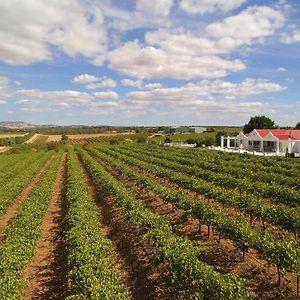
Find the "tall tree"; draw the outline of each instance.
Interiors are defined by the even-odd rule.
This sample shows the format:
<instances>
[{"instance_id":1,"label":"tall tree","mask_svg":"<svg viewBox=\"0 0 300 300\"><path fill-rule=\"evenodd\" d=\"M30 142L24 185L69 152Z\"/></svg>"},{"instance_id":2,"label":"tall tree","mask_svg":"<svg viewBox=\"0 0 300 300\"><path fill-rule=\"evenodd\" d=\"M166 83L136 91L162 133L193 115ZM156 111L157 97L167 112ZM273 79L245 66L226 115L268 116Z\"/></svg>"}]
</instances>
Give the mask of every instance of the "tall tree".
<instances>
[{"instance_id":1,"label":"tall tree","mask_svg":"<svg viewBox=\"0 0 300 300\"><path fill-rule=\"evenodd\" d=\"M300 129L300 122L298 122L295 127L295 129Z\"/></svg>"},{"instance_id":2,"label":"tall tree","mask_svg":"<svg viewBox=\"0 0 300 300\"><path fill-rule=\"evenodd\" d=\"M246 133L250 133L251 132L255 129L271 129L276 128L275 125L274 121L267 117L263 115L259 116L257 116L251 117L249 122L248 123L244 125L243 131Z\"/></svg>"}]
</instances>

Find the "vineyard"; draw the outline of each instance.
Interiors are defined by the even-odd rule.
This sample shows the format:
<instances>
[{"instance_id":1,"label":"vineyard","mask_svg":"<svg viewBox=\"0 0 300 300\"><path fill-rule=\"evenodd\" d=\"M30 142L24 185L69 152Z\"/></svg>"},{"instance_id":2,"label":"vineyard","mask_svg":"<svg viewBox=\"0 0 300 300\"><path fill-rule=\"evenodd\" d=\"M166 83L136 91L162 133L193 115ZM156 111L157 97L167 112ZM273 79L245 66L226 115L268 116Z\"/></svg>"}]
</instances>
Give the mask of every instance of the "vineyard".
<instances>
[{"instance_id":1,"label":"vineyard","mask_svg":"<svg viewBox=\"0 0 300 300\"><path fill-rule=\"evenodd\" d=\"M291 300L299 299L300 257L300 161L280 158L267 158L191 149L187 150L143 143L112 143L98 143L67 145L59 151L52 150L0 155L0 299L206 299L213 300L280 299Z\"/></svg>"}]
</instances>

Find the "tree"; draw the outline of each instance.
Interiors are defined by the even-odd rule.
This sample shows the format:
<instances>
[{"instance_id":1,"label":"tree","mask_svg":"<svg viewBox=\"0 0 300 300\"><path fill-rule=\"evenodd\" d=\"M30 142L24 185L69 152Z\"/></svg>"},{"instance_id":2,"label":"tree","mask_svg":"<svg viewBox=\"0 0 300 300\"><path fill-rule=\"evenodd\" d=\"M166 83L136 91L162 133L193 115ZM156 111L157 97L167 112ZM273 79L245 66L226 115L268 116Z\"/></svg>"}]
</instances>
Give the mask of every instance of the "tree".
<instances>
[{"instance_id":1,"label":"tree","mask_svg":"<svg viewBox=\"0 0 300 300\"><path fill-rule=\"evenodd\" d=\"M137 143L145 143L146 141L146 137L142 136L139 136L137 139Z\"/></svg>"},{"instance_id":2,"label":"tree","mask_svg":"<svg viewBox=\"0 0 300 300\"><path fill-rule=\"evenodd\" d=\"M63 132L62 137L61 139L64 144L68 141L68 136L64 133Z\"/></svg>"},{"instance_id":3,"label":"tree","mask_svg":"<svg viewBox=\"0 0 300 300\"><path fill-rule=\"evenodd\" d=\"M166 137L165 140L164 144L165 143L172 143L172 141L170 137Z\"/></svg>"},{"instance_id":4,"label":"tree","mask_svg":"<svg viewBox=\"0 0 300 300\"><path fill-rule=\"evenodd\" d=\"M295 129L300 129L300 122L298 122L295 127Z\"/></svg>"},{"instance_id":5,"label":"tree","mask_svg":"<svg viewBox=\"0 0 300 300\"><path fill-rule=\"evenodd\" d=\"M224 136L228 135L229 134L225 131L220 131L216 133L215 139L216 145L220 146L221 144L221 137Z\"/></svg>"},{"instance_id":6,"label":"tree","mask_svg":"<svg viewBox=\"0 0 300 300\"><path fill-rule=\"evenodd\" d=\"M274 121L269 118L265 116L262 115L260 116L251 117L250 120L247 124L245 124L243 129L244 133L249 133L253 131L255 129L269 129L276 128L275 125Z\"/></svg>"}]
</instances>

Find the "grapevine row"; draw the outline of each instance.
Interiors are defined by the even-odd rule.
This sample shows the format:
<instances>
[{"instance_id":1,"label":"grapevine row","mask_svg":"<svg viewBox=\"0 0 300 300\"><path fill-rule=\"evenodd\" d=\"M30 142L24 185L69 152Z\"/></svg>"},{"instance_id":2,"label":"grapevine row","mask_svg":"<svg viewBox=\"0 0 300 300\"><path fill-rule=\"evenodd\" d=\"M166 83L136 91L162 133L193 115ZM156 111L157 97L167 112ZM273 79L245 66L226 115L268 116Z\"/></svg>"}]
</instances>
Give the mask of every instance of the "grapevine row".
<instances>
[{"instance_id":1,"label":"grapevine row","mask_svg":"<svg viewBox=\"0 0 300 300\"><path fill-rule=\"evenodd\" d=\"M241 168L245 168L253 171L257 171L259 165L259 171L263 171L267 173L280 174L284 175L292 179L299 177L300 173L299 166L299 162L296 160L285 160L280 157L263 157L255 156L248 154L247 155L243 154L230 153L211 151L197 149L197 150L184 149L169 147L154 145L151 144L151 149L163 149L173 153L196 160L205 158L209 158L214 161L218 164L225 165L231 167L234 165Z\"/></svg>"},{"instance_id":2,"label":"grapevine row","mask_svg":"<svg viewBox=\"0 0 300 300\"><path fill-rule=\"evenodd\" d=\"M199 155L195 156L192 151L184 153L184 157L181 153L170 151L171 148L161 148L152 147L154 148L142 147L135 147L136 152L140 150L145 151L154 152L158 154L164 155L168 155L171 160L187 165L192 166L196 166L206 170L208 170L232 176L238 178L247 178L253 182L262 182L270 184L276 183L298 189L300 188L300 170L293 177L279 174L273 171L267 170L260 166L259 169L257 163L252 168L248 165L240 163L237 158L228 162L228 161L220 159L215 159L217 155L211 155L207 150L204 154L203 151L198 151ZM127 149L129 147L123 147Z\"/></svg>"},{"instance_id":3,"label":"grapevine row","mask_svg":"<svg viewBox=\"0 0 300 300\"><path fill-rule=\"evenodd\" d=\"M182 168L169 167L174 165L166 160L159 160L142 153L134 154L130 151L118 150L111 149L108 153L118 157L130 164L146 169L159 176L164 177L184 188L192 190L208 198L211 198L223 205L236 208L249 215L251 223L254 216L255 217L268 222L279 227L293 232L296 238L300 230L300 216L298 208L292 208L279 204L274 204L270 205L259 198L251 195L243 195L234 190L226 190L211 183L191 176L187 176L179 172ZM109 151L102 148L100 148L104 151ZM126 156L122 155L123 152Z\"/></svg>"},{"instance_id":4,"label":"grapevine row","mask_svg":"<svg viewBox=\"0 0 300 300\"><path fill-rule=\"evenodd\" d=\"M0 216L4 214L5 213L8 206L12 204L12 203L16 198L22 191L31 181L33 178L38 172L45 164L53 153L51 152L47 152L49 153L46 153L38 160L33 164L30 165L26 170L26 172L24 172L15 177L13 181L10 182L5 185L5 189L1 192L0 199Z\"/></svg>"},{"instance_id":5,"label":"grapevine row","mask_svg":"<svg viewBox=\"0 0 300 300\"><path fill-rule=\"evenodd\" d=\"M89 155L80 149L80 155L94 177L103 186L112 194L116 196L118 205L123 208L123 214L133 222L139 224L145 230L145 236L153 241L156 246L157 256L162 260L166 260L170 262L172 267L173 275L179 284L185 282L191 286L186 291L185 297L189 299L230 299L239 300L252 298L252 293L250 293L244 288L243 280L234 275L222 275L214 270L212 267L199 260L197 252L192 243L186 238L180 237L173 233L170 225L165 218L147 209L143 202L136 199L133 193L128 190L123 184L111 175Z\"/></svg>"},{"instance_id":6,"label":"grapevine row","mask_svg":"<svg viewBox=\"0 0 300 300\"><path fill-rule=\"evenodd\" d=\"M67 234L68 262L69 268L68 279L70 292L70 296L67 298L74 299L74 297L78 297L90 299L130 299L130 294L127 287L122 282L119 274L114 267L113 257L115 252L112 242L102 234L99 227L99 215L97 207L92 197L84 180L84 175L81 169L78 159L73 151L69 151L67 164L68 168L67 193L68 206L67 219L70 228Z\"/></svg>"},{"instance_id":7,"label":"grapevine row","mask_svg":"<svg viewBox=\"0 0 300 300\"><path fill-rule=\"evenodd\" d=\"M241 249L244 252L251 248L256 249L263 259L276 265L278 269L279 276L286 271L290 271L300 275L300 252L296 243L292 241L283 240L279 241L272 235L267 232L263 232L251 226L242 218L237 220L232 218L223 211L201 201L197 201L183 192L179 192L171 188L162 185L155 180L138 172L133 171L128 165L111 158L108 155L93 149L88 150L94 155L110 164L113 168L135 180L144 187L152 190L167 201L171 202L186 212L186 214L198 219L204 224L213 226L224 237L232 240L237 248Z\"/></svg>"},{"instance_id":8,"label":"grapevine row","mask_svg":"<svg viewBox=\"0 0 300 300\"><path fill-rule=\"evenodd\" d=\"M252 180L242 179L238 179L228 174L225 174L221 171L217 173L212 171L203 169L198 166L193 166L198 163L191 161L190 165L186 165L182 164L176 162L177 158L173 158L169 153L161 154L163 153L157 154L153 151L138 151L146 155L151 155L151 157L156 158L156 163L160 164L173 169L182 173L188 174L227 188L236 189L243 193L244 192L255 195L260 196L270 197L274 202L278 203L282 203L286 205L300 205L300 191L299 191L276 184L270 184L256 182L254 184Z\"/></svg>"},{"instance_id":9,"label":"grapevine row","mask_svg":"<svg viewBox=\"0 0 300 300\"><path fill-rule=\"evenodd\" d=\"M1 172L0 181L1 185L5 184L10 184L10 180L12 180L25 170L29 166L31 165L40 159L44 154L44 153L39 152L41 153L36 154L32 154L28 155L28 154L24 155L20 155L12 160L8 159L10 166L5 169Z\"/></svg>"},{"instance_id":10,"label":"grapevine row","mask_svg":"<svg viewBox=\"0 0 300 300\"><path fill-rule=\"evenodd\" d=\"M39 182L25 203L21 206L21 213L17 216L9 227L5 231L6 238L0 245L0 299L19 299L21 290L25 287L26 283L21 277L21 272L35 254L36 249L36 245L40 235L40 229L39 227L47 210L52 194L52 190L61 159L61 155L56 155L50 166L44 174Z\"/></svg>"}]
</instances>

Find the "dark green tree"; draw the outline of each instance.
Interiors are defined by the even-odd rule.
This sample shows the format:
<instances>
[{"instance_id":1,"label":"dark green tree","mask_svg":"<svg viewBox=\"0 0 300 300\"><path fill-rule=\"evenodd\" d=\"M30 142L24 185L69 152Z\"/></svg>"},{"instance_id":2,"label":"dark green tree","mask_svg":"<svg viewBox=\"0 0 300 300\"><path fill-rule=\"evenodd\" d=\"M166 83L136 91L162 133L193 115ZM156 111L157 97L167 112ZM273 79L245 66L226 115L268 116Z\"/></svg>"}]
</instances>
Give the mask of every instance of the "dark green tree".
<instances>
[{"instance_id":1,"label":"dark green tree","mask_svg":"<svg viewBox=\"0 0 300 300\"><path fill-rule=\"evenodd\" d=\"M221 138L222 136L226 136L228 135L226 131L220 131L216 133L215 139L216 145L220 146L221 144Z\"/></svg>"},{"instance_id":2,"label":"dark green tree","mask_svg":"<svg viewBox=\"0 0 300 300\"><path fill-rule=\"evenodd\" d=\"M246 133L250 133L251 132L255 129L271 129L276 128L275 125L274 121L267 117L263 115L259 116L257 116L251 117L249 122L248 123L244 125L243 131Z\"/></svg>"},{"instance_id":3,"label":"dark green tree","mask_svg":"<svg viewBox=\"0 0 300 300\"><path fill-rule=\"evenodd\" d=\"M295 129L300 129L300 122L298 122L295 127Z\"/></svg>"},{"instance_id":4,"label":"dark green tree","mask_svg":"<svg viewBox=\"0 0 300 300\"><path fill-rule=\"evenodd\" d=\"M172 143L172 141L170 137L166 137L164 142L167 143Z\"/></svg>"},{"instance_id":5,"label":"dark green tree","mask_svg":"<svg viewBox=\"0 0 300 300\"><path fill-rule=\"evenodd\" d=\"M62 139L61 139L64 144L68 141L68 137L64 132L62 135Z\"/></svg>"}]
</instances>

